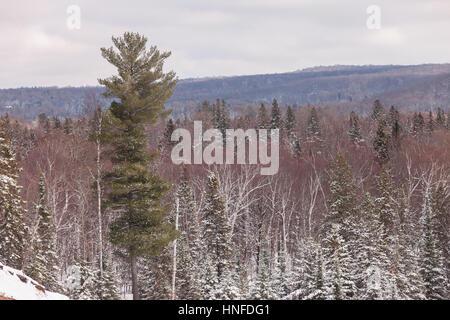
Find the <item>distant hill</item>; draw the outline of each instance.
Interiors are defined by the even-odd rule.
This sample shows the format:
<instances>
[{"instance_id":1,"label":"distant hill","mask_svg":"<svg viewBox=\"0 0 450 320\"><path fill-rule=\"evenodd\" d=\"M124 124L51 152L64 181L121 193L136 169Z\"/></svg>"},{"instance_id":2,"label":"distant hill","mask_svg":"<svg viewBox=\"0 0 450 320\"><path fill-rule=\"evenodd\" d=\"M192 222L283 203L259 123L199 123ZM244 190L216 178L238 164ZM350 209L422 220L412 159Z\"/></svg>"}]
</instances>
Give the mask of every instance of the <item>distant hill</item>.
<instances>
[{"instance_id":1,"label":"distant hill","mask_svg":"<svg viewBox=\"0 0 450 320\"><path fill-rule=\"evenodd\" d=\"M447 110L450 105L450 64L428 64L426 65L404 66L395 65L375 66L371 65L363 66L320 66L287 73L209 78L188 79L180 80L167 106L174 110L174 115L179 115L198 105L204 100L225 99L232 107L258 103L270 103L274 97L282 104L319 104L325 106L337 106L356 109L366 109L376 97L387 105L394 104L400 108L409 109L426 110L440 106ZM83 101L88 93L92 92L99 97L103 90L99 87L64 88L48 87L39 88L0 89L0 113L8 113L30 119L35 118L39 113L44 112L51 116L72 117L82 114L84 109ZM102 100L107 105L108 101Z\"/></svg>"}]
</instances>

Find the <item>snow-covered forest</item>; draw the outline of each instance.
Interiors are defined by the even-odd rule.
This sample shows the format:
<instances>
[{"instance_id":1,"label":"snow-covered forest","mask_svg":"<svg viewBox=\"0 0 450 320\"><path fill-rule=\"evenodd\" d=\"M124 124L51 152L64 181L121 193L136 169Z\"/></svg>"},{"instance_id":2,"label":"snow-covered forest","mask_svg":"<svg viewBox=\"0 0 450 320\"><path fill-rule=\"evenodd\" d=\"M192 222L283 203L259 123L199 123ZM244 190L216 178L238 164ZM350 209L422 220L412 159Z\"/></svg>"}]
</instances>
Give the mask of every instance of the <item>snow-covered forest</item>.
<instances>
[{"instance_id":1,"label":"snow-covered forest","mask_svg":"<svg viewBox=\"0 0 450 320\"><path fill-rule=\"evenodd\" d=\"M203 104L189 119L161 120L146 130L150 149L159 151L151 167L172 185L164 200L167 222L179 231L176 241L170 241L158 255L138 258L138 279L141 299L449 299L449 184L450 134L448 118L441 110L431 114L405 113L375 103L371 115L337 114L331 109L307 106L295 109L275 106L256 106L235 110L221 101ZM127 262L108 240L109 226L116 216L113 210L101 208L105 191L101 176L111 165L107 149L95 136L101 122L101 113L96 112L96 99L91 95L85 102L92 112L80 119L50 119L44 116L32 122L3 117L1 128L1 192L0 259L4 264L19 269L52 290L66 294L73 299L123 299L129 291L130 281ZM170 162L171 132L178 127L191 128L195 118L218 128L282 127L280 170L275 176L261 176L257 166L242 165L200 166L175 166Z\"/></svg>"},{"instance_id":2,"label":"snow-covered forest","mask_svg":"<svg viewBox=\"0 0 450 320\"><path fill-rule=\"evenodd\" d=\"M94 94L86 96L83 107L87 114L81 117L61 119L41 114L33 121L2 116L0 123L0 262L37 282L49 291L63 294L72 299L276 299L296 300L309 299L448 299L450 271L450 123L449 110L439 108L426 113L406 111L374 101L370 113L344 113L318 105L292 106L279 105L276 99L269 105L232 106L223 100L205 101L194 111L175 119L163 108L177 81L174 72L163 73L162 64L170 54L153 47L146 51L146 37L126 32L123 37L113 38L114 48L102 48L102 56L117 68L119 75L99 80L113 102L108 106ZM221 133L230 128L280 129L280 167L277 175L261 176L259 165L176 165L171 162L172 134L177 127L192 131L196 120L203 122L203 129L217 128Z\"/></svg>"}]
</instances>

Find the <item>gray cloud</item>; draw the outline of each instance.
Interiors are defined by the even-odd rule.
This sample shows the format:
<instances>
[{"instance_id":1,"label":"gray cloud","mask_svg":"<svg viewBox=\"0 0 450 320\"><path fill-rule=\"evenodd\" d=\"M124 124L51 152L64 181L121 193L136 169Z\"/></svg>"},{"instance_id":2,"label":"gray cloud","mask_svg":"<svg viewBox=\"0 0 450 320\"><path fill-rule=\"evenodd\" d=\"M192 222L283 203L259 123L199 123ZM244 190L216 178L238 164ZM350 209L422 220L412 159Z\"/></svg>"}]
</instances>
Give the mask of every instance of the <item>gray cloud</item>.
<instances>
[{"instance_id":1,"label":"gray cloud","mask_svg":"<svg viewBox=\"0 0 450 320\"><path fill-rule=\"evenodd\" d=\"M120 34L126 31L138 31L148 36L151 43L156 45L162 50L170 50L173 54L167 63L167 68L175 70L181 78L190 77L285 72L317 65L348 64L413 64L435 62L447 62L450 55L449 33L450 27L450 3L446 0L415 0L379 1L344 0L338 1L322 0L203 0L97 1L16 0L0 3L0 88L25 86L70 85L95 85L98 78L110 75L115 71L100 56L100 46L111 46L111 36ZM366 25L366 8L372 4L380 5L382 11L381 30L367 30ZM71 30L66 27L67 6L75 3L81 7L81 30Z\"/></svg>"}]
</instances>

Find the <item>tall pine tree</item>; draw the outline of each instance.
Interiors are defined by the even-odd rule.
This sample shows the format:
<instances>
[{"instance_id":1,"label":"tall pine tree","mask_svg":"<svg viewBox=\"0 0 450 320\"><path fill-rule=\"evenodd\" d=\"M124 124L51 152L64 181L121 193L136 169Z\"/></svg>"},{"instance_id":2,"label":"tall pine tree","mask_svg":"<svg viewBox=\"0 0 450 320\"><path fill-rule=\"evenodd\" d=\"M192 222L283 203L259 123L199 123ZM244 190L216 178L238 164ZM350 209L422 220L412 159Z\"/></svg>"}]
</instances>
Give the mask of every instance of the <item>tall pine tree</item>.
<instances>
[{"instance_id":1,"label":"tall pine tree","mask_svg":"<svg viewBox=\"0 0 450 320\"><path fill-rule=\"evenodd\" d=\"M137 260L138 256L155 256L176 236L172 226L166 223L164 216L167 210L160 204L169 186L153 172L148 170L148 164L151 156L147 151L145 125L153 124L164 109L164 104L171 95L177 81L174 72L163 73L163 62L170 56L170 52L160 52L155 45L146 50L147 38L139 34L126 32L122 37L112 37L115 48L102 48L102 56L117 68L119 74L109 78L99 80L99 84L106 86L106 96L115 98L109 109L109 126L106 130L106 137L112 148L111 160L113 167L107 176L109 187L107 206L121 215L111 223L110 238L111 242L123 250L131 265L133 299L139 299L137 276L138 272Z\"/></svg>"}]
</instances>

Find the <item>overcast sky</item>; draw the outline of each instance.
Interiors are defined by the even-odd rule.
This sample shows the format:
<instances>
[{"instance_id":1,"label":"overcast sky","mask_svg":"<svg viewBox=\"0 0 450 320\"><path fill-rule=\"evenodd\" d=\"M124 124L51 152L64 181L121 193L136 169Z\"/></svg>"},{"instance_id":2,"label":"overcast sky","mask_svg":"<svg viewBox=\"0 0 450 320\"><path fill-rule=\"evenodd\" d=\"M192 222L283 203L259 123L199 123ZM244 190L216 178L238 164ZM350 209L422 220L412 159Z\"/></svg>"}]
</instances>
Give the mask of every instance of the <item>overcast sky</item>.
<instances>
[{"instance_id":1,"label":"overcast sky","mask_svg":"<svg viewBox=\"0 0 450 320\"><path fill-rule=\"evenodd\" d=\"M109 1L19 0L0 0L0 88L55 85L64 86L97 85L97 78L111 75L115 70L100 56L100 47L111 46L111 35L119 35L126 31L138 31L147 36L151 44L155 44L162 50L172 50L172 55L167 62L167 68L175 71L181 78L287 72L318 65L351 64L413 64L450 62L450 0L338 0L145 0ZM381 30L369 30L365 24L369 16L365 9L374 4L381 8ZM81 10L81 29L71 29L67 27L68 5L78 5Z\"/></svg>"}]
</instances>

